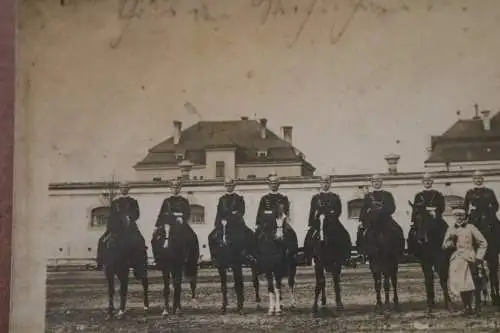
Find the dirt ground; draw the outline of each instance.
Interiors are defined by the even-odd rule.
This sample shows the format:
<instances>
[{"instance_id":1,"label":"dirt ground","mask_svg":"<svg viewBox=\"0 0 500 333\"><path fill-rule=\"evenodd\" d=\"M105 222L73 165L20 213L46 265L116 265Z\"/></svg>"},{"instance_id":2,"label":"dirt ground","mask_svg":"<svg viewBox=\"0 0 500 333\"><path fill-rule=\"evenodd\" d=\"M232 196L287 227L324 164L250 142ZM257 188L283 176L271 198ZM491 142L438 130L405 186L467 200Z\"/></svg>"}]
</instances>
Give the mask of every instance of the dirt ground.
<instances>
[{"instance_id":1,"label":"dirt ground","mask_svg":"<svg viewBox=\"0 0 500 333\"><path fill-rule=\"evenodd\" d=\"M401 267L399 275L399 295L402 312L385 315L376 315L374 311L375 297L371 275L366 267L343 269L342 294L345 309L343 313L336 313L331 278L327 286L328 306L317 318L311 316L314 282L311 267L301 267L298 272L296 289L297 305L294 309L289 308L288 287L284 286L284 313L278 317L267 315L268 298L266 284L261 284L262 309L257 309L253 288L248 281L248 271L245 280L245 315L235 314L235 295L229 283L229 309L226 315L220 315L221 295L215 270L200 270L197 304L191 303L188 285L183 285L183 314L161 318L162 288L158 272L150 272L150 312L145 316L142 306L142 287L133 279L129 288L128 312L122 320L105 321L105 311L107 303L107 291L103 273L90 271L56 272L47 274L47 299L46 332L232 332L236 333L281 332L482 332L500 332L500 313L490 306L486 306L480 318L461 318L458 299L454 303L456 310L451 313L442 309L441 302L433 317L425 315L425 296L422 273L417 265L406 265ZM442 300L440 287L436 285L438 301ZM117 296L114 301L117 307L119 300Z\"/></svg>"}]
</instances>

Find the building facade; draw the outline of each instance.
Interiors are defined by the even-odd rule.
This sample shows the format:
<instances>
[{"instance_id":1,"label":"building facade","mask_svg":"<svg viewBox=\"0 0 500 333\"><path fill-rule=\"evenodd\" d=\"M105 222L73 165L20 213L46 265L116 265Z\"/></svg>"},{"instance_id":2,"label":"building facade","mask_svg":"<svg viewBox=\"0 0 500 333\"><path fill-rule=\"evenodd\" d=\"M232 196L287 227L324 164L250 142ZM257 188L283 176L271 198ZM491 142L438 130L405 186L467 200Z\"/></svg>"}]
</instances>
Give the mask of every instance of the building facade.
<instances>
[{"instance_id":1,"label":"building facade","mask_svg":"<svg viewBox=\"0 0 500 333\"><path fill-rule=\"evenodd\" d=\"M314 175L314 168L299 150L292 145L290 125L282 127L282 137L278 136L267 128L267 120L254 121L244 118L237 121L211 122L200 122L183 131L180 122L175 122L173 136L149 150L147 156L134 166L137 172L137 180L131 182L130 194L138 200L141 212L138 224L146 239L150 241L155 221L163 200L169 195L168 180L179 177L183 178L182 194L190 201L192 211L191 224L199 238L202 260L209 258L208 235L213 228L218 199L224 192L223 179L229 176L237 179L237 192L244 196L246 204L245 222L253 228L260 198L268 191L266 177L274 171L281 177L281 192L289 197L291 204L291 223L302 245L306 232L311 198L319 189L319 177ZM500 117L497 113L489 123L483 119L460 120L441 136L433 139L432 151L422 172L398 172L399 155L391 154L386 155L387 170L381 174L384 179L384 188L392 193L396 202L395 220L402 226L406 236L410 227L410 206L408 201L413 201L415 194L422 190L421 176L427 170L432 171L435 179L434 187L445 195L446 201L445 219L451 221L451 210L462 205L466 191L472 187L472 172L479 166L485 171L485 185L500 193L500 148ZM92 260L95 256L98 239L104 231L109 211L107 207L113 184L90 182L86 183L58 183L49 185L50 205L49 222L52 227L53 243L48 245L47 254L48 259L73 259ZM363 196L368 189L370 174L336 175L331 189L341 196L342 204L341 221L349 232L354 244Z\"/></svg>"},{"instance_id":2,"label":"building facade","mask_svg":"<svg viewBox=\"0 0 500 333\"><path fill-rule=\"evenodd\" d=\"M197 180L210 179L222 179L229 177L240 179L263 179L273 172L286 177L304 177L314 175L315 168L305 159L304 154L292 144L292 126L281 126L281 136L277 135L267 127L268 119L253 120L243 117L239 120L233 121L201 121L183 130L181 121L173 121L173 135L169 138L150 149L146 157L134 166L138 179L142 181L160 181L180 177Z\"/></svg>"}]
</instances>

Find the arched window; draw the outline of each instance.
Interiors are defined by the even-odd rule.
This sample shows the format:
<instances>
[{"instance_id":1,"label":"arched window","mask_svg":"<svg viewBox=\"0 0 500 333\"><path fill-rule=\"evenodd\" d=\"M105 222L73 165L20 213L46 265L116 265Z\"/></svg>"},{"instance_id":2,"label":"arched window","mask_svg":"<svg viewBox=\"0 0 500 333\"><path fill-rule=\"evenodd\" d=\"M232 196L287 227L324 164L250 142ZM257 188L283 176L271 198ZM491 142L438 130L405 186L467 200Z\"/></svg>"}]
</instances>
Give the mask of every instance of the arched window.
<instances>
[{"instance_id":1,"label":"arched window","mask_svg":"<svg viewBox=\"0 0 500 333\"><path fill-rule=\"evenodd\" d=\"M205 210L204 206L197 204L192 204L191 206L190 204L191 212L190 223L193 224L204 224L205 222Z\"/></svg>"},{"instance_id":2,"label":"arched window","mask_svg":"<svg viewBox=\"0 0 500 333\"><path fill-rule=\"evenodd\" d=\"M348 218L358 220L360 215L364 200L362 199L354 199L348 202Z\"/></svg>"},{"instance_id":3,"label":"arched window","mask_svg":"<svg viewBox=\"0 0 500 333\"><path fill-rule=\"evenodd\" d=\"M452 210L456 208L462 208L464 203L464 198L459 196L453 195L449 195L445 196L445 210L443 213L444 216L451 216L452 214Z\"/></svg>"},{"instance_id":4,"label":"arched window","mask_svg":"<svg viewBox=\"0 0 500 333\"><path fill-rule=\"evenodd\" d=\"M99 227L104 227L108 224L107 223L110 213L110 207L102 206L101 206L93 209L92 209L91 213L91 217L90 226L98 228Z\"/></svg>"}]
</instances>

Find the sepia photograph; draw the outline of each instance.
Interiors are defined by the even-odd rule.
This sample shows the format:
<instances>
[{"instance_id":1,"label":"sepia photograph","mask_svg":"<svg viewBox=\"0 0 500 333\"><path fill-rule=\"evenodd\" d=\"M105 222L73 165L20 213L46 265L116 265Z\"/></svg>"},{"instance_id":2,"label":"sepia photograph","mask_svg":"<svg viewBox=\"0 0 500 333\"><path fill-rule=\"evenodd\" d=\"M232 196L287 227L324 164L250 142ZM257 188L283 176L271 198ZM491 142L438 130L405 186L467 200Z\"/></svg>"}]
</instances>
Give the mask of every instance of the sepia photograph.
<instances>
[{"instance_id":1,"label":"sepia photograph","mask_svg":"<svg viewBox=\"0 0 500 333\"><path fill-rule=\"evenodd\" d=\"M500 2L490 0L62 0L18 0L16 42L16 154L10 331L18 332L98 332L497 332L500 328L499 253L500 135Z\"/></svg>"}]
</instances>

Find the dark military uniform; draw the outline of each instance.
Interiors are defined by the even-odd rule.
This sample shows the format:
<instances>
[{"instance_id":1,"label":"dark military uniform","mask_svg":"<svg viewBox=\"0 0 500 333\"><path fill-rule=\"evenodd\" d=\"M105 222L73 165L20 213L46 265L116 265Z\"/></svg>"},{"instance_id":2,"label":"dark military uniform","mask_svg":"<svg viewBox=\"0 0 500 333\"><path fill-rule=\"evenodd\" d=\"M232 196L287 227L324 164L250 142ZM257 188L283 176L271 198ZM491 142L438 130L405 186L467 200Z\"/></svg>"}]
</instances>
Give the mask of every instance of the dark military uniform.
<instances>
[{"instance_id":1,"label":"dark military uniform","mask_svg":"<svg viewBox=\"0 0 500 333\"><path fill-rule=\"evenodd\" d=\"M222 229L222 220L226 220L227 225L226 225L228 237L227 241L231 246L235 246L241 250L242 257L240 257L250 261L254 260L253 256L255 255L253 234L252 230L249 229L244 220L245 208L245 202L243 196L233 192L231 193L226 193L219 198L215 221L215 230L209 234L210 251L212 258L215 254L215 246L217 231Z\"/></svg>"},{"instance_id":2,"label":"dark military uniform","mask_svg":"<svg viewBox=\"0 0 500 333\"><path fill-rule=\"evenodd\" d=\"M495 228L494 233L497 234L500 230L500 224L496 214L498 212L499 206L496 196L493 190L485 187L477 187L467 191L465 196L464 205L465 210L470 223L474 224L480 231L482 230L481 221L486 221ZM470 205L476 206L476 210L469 210ZM489 233L485 233L485 237L487 237ZM492 241L491 239L487 239L487 241ZM497 242L497 239L493 240Z\"/></svg>"},{"instance_id":3,"label":"dark military uniform","mask_svg":"<svg viewBox=\"0 0 500 333\"><path fill-rule=\"evenodd\" d=\"M342 212L342 206L340 198L336 193L330 192L321 192L314 195L311 200L309 218L308 227L318 229L320 224L319 217L321 214L325 215L325 220L332 219L338 220Z\"/></svg>"},{"instance_id":4,"label":"dark military uniform","mask_svg":"<svg viewBox=\"0 0 500 333\"><path fill-rule=\"evenodd\" d=\"M419 209L435 208L435 217L433 220L434 226L432 235L444 235L448 227L447 222L443 219L442 215L445 209L445 200L443 195L439 191L432 189L426 189L416 194L413 202L416 207L412 207L411 220L414 224ZM419 245L416 226L412 224L408 233L407 242L409 252L417 256L421 256L421 246ZM438 251L441 247L442 238L433 243L434 245L439 247Z\"/></svg>"},{"instance_id":5,"label":"dark military uniform","mask_svg":"<svg viewBox=\"0 0 500 333\"><path fill-rule=\"evenodd\" d=\"M159 228L168 223L173 223L177 217L182 217L184 221L188 221L191 213L189 201L185 198L179 195L172 195L164 200L161 207L157 220L155 224L155 227Z\"/></svg>"},{"instance_id":6,"label":"dark military uniform","mask_svg":"<svg viewBox=\"0 0 500 333\"><path fill-rule=\"evenodd\" d=\"M120 214L124 215L129 217L131 223L131 227L136 234L139 241L143 242L145 247L145 240L137 226L136 222L139 218L140 214L139 206L137 200L129 196L123 196L113 200L110 209L111 209L109 218L105 233L100 237L98 242L97 259L97 263L98 267L102 267L102 257L103 253L102 253L105 242L106 237L114 230L109 229L112 229L114 224L110 223L115 219L120 217Z\"/></svg>"},{"instance_id":7,"label":"dark military uniform","mask_svg":"<svg viewBox=\"0 0 500 333\"><path fill-rule=\"evenodd\" d=\"M372 191L365 195L364 200L363 206L361 210L359 220L366 225L370 227L372 220L382 223L392 220L392 215L396 210L394 198L390 192L383 190L379 190L377 191Z\"/></svg>"},{"instance_id":8,"label":"dark military uniform","mask_svg":"<svg viewBox=\"0 0 500 333\"><path fill-rule=\"evenodd\" d=\"M155 233L151 242L153 254L156 264L160 263L159 262L159 256L161 248L159 237L157 237L158 233L162 233L163 228L165 224L171 224L176 223L176 218L181 217L185 223L186 226L194 233L192 229L187 223L190 217L191 211L189 201L185 198L179 195L173 195L166 198L163 202L155 224Z\"/></svg>"},{"instance_id":9,"label":"dark military uniform","mask_svg":"<svg viewBox=\"0 0 500 333\"><path fill-rule=\"evenodd\" d=\"M281 203L284 208L284 212L288 217L290 214L290 203L288 197L280 193L276 192L272 192L263 196L260 201L257 213L256 223L257 229L263 228L264 224L268 222L275 223L275 220L278 216L278 207Z\"/></svg>"},{"instance_id":10,"label":"dark military uniform","mask_svg":"<svg viewBox=\"0 0 500 333\"><path fill-rule=\"evenodd\" d=\"M337 194L330 191L326 192L322 192L315 194L312 198L310 206L309 221L308 223L309 229L306 234L304 242L304 251L306 251L308 260L313 256L313 235L315 231L319 231L320 227L320 215L325 215L323 230L327 244L327 248L329 253L327 257L334 261L339 260L345 260L350 255L351 243L350 235L342 224L340 223L339 218L342 212L342 206L340 197ZM329 228L331 228L334 239L328 241L328 236L330 233ZM323 264L327 265L330 263L326 262Z\"/></svg>"},{"instance_id":11,"label":"dark military uniform","mask_svg":"<svg viewBox=\"0 0 500 333\"><path fill-rule=\"evenodd\" d=\"M234 192L232 193L227 193L220 197L218 203L215 221L215 227L217 228L221 227L221 221L225 220L229 223L238 222L236 223L243 222L243 217L245 213L245 202L243 197Z\"/></svg>"},{"instance_id":12,"label":"dark military uniform","mask_svg":"<svg viewBox=\"0 0 500 333\"><path fill-rule=\"evenodd\" d=\"M387 230L395 230L399 233L398 242L401 242L401 252L404 248L404 238L401 226L392 218L392 214L394 213L396 208L394 198L390 192L383 190L368 192L364 198L364 203L360 213L359 220L362 222L364 231L361 237L361 243L358 239L357 243L364 247L363 244L364 240L370 235L375 236L371 232L372 230L381 228Z\"/></svg>"},{"instance_id":13,"label":"dark military uniform","mask_svg":"<svg viewBox=\"0 0 500 333\"><path fill-rule=\"evenodd\" d=\"M445 209L445 200L443 195L439 191L432 189L424 190L416 194L414 200L414 204L420 204L427 208L427 207L435 207L436 219L442 220L442 215ZM411 221L413 222L417 213L415 209L412 210Z\"/></svg>"}]
</instances>

